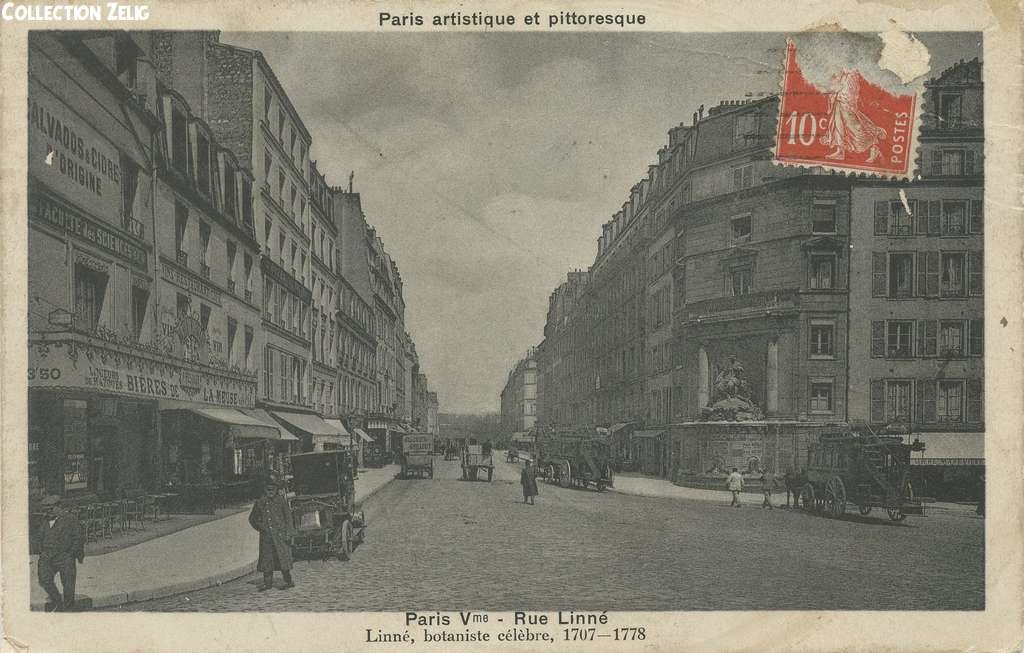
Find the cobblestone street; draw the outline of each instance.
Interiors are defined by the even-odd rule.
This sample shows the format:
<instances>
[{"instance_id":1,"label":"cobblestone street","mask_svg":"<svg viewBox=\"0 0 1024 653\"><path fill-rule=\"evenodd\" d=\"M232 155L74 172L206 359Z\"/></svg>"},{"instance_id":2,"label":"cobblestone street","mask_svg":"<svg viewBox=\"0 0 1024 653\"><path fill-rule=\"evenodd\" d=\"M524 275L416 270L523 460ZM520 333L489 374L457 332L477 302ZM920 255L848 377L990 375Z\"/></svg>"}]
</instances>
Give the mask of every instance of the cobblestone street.
<instances>
[{"instance_id":1,"label":"cobblestone street","mask_svg":"<svg viewBox=\"0 0 1024 653\"><path fill-rule=\"evenodd\" d=\"M434 480L395 480L367 501L365 509L370 526L365 544L357 549L351 562L299 561L294 571L296 589L257 593L258 574L213 588L120 608L124 610L179 611L393 611L415 609L555 610L560 609L669 610L828 609L832 610L943 609L982 609L984 601L984 520L973 516L937 513L892 524L882 516L833 520L789 510L762 510L754 497L741 509L729 508L726 492L721 503L623 495L541 485L536 506L523 505L518 481L519 467L499 461L494 483L459 481L459 464L437 458Z\"/></svg>"}]
</instances>

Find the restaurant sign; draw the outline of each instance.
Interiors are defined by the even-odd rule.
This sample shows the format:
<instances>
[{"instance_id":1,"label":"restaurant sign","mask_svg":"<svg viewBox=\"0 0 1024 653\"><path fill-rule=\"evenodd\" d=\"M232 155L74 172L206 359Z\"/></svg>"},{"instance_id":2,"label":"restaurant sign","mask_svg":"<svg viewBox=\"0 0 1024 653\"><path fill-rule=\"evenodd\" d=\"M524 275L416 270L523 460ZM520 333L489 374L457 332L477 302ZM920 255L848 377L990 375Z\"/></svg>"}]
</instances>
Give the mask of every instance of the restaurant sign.
<instances>
[{"instance_id":1,"label":"restaurant sign","mask_svg":"<svg viewBox=\"0 0 1024 653\"><path fill-rule=\"evenodd\" d=\"M55 341L34 341L29 343L28 384L30 388L73 389L156 399L167 399L229 407L254 408L257 380L215 370L198 370L161 360L145 353L126 352L120 349L69 338Z\"/></svg>"}]
</instances>

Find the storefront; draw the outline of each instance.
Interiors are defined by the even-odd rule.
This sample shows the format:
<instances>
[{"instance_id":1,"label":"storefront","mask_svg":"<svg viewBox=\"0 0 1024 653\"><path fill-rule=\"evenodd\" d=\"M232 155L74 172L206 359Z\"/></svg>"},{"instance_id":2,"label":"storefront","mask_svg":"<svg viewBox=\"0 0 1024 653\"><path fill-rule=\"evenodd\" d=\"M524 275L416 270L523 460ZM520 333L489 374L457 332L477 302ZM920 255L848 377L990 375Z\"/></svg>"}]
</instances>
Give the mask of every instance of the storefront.
<instances>
[{"instance_id":1,"label":"storefront","mask_svg":"<svg viewBox=\"0 0 1024 653\"><path fill-rule=\"evenodd\" d=\"M911 453L911 483L917 496L949 501L978 501L984 491L984 433L919 433L907 437L911 442L915 437L925 444L925 450Z\"/></svg>"},{"instance_id":2,"label":"storefront","mask_svg":"<svg viewBox=\"0 0 1024 653\"><path fill-rule=\"evenodd\" d=\"M351 446L351 437L338 420L330 420L336 423L332 425L315 413L303 413L273 408L267 411L283 429L290 433L301 442L301 452L334 450Z\"/></svg>"},{"instance_id":3,"label":"storefront","mask_svg":"<svg viewBox=\"0 0 1024 653\"><path fill-rule=\"evenodd\" d=\"M155 491L174 479L208 477L215 481L234 476L223 472L234 469L226 464L225 450L232 444L226 436L267 438L267 427L244 423L245 416L233 408L254 405L256 378L186 363L157 352L157 347L130 344L69 331L34 335L29 341L29 485L33 498L44 494L118 496L135 489ZM223 421L195 412L206 409L230 409L240 418L225 432ZM191 417L182 420L162 409L168 406Z\"/></svg>"}]
</instances>

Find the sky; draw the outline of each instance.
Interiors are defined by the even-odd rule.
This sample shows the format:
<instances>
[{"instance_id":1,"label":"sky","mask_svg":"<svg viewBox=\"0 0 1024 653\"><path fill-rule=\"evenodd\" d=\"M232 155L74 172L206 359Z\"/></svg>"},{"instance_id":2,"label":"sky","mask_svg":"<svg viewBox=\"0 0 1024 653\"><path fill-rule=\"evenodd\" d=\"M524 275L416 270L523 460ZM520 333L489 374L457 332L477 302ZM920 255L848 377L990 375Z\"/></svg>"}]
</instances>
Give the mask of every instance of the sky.
<instances>
[{"instance_id":1,"label":"sky","mask_svg":"<svg viewBox=\"0 0 1024 653\"><path fill-rule=\"evenodd\" d=\"M351 170L367 217L399 267L403 279L407 327L443 412L494 412L500 410L499 396L513 362L542 340L549 295L570 270L592 265L601 226L622 206L632 186L644 177L672 126L689 122L696 107L778 91L785 34L750 34L552 32L544 33L279 33L222 33L222 42L262 50L313 137L312 155L331 185L346 185ZM931 56L933 76L959 60L982 55L979 35L918 34Z\"/></svg>"}]
</instances>

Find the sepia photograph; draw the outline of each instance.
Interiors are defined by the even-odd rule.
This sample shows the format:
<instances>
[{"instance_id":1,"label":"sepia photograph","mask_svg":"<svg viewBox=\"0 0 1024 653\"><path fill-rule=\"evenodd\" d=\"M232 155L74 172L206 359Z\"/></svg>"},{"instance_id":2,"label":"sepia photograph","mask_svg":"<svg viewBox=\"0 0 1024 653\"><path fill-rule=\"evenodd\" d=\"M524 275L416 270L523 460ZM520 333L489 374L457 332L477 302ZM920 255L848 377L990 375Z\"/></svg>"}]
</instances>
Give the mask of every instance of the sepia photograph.
<instances>
[{"instance_id":1,"label":"sepia photograph","mask_svg":"<svg viewBox=\"0 0 1024 653\"><path fill-rule=\"evenodd\" d=\"M1007 548L992 537L1020 538L1006 475L1019 433L1020 300L1018 236L1019 171L992 168L1020 154L1019 138L992 140L1007 129L1007 58L1005 29L948 20L753 31L749 19L686 32L648 7L429 5L363 7L346 27L342 4L304 22L160 18L159 6L125 4L122 23L68 10L50 20L29 2L3 20L23 23L21 58L4 66L4 79L25 94L7 139L25 141L4 158L5 189L20 195L5 247L5 308L4 605L35 624L7 644L27 647L44 626L154 624L109 650L165 650L162 614L206 624L196 647L225 650L232 638L294 620L315 629L342 620L340 651L404 646L674 650L686 628L724 628L732 613L779 624L764 651L807 648L792 628L863 618L894 626L923 617L950 627L916 635L953 642L1005 607ZM288 650L326 650L327 641L260 639Z\"/></svg>"}]
</instances>

